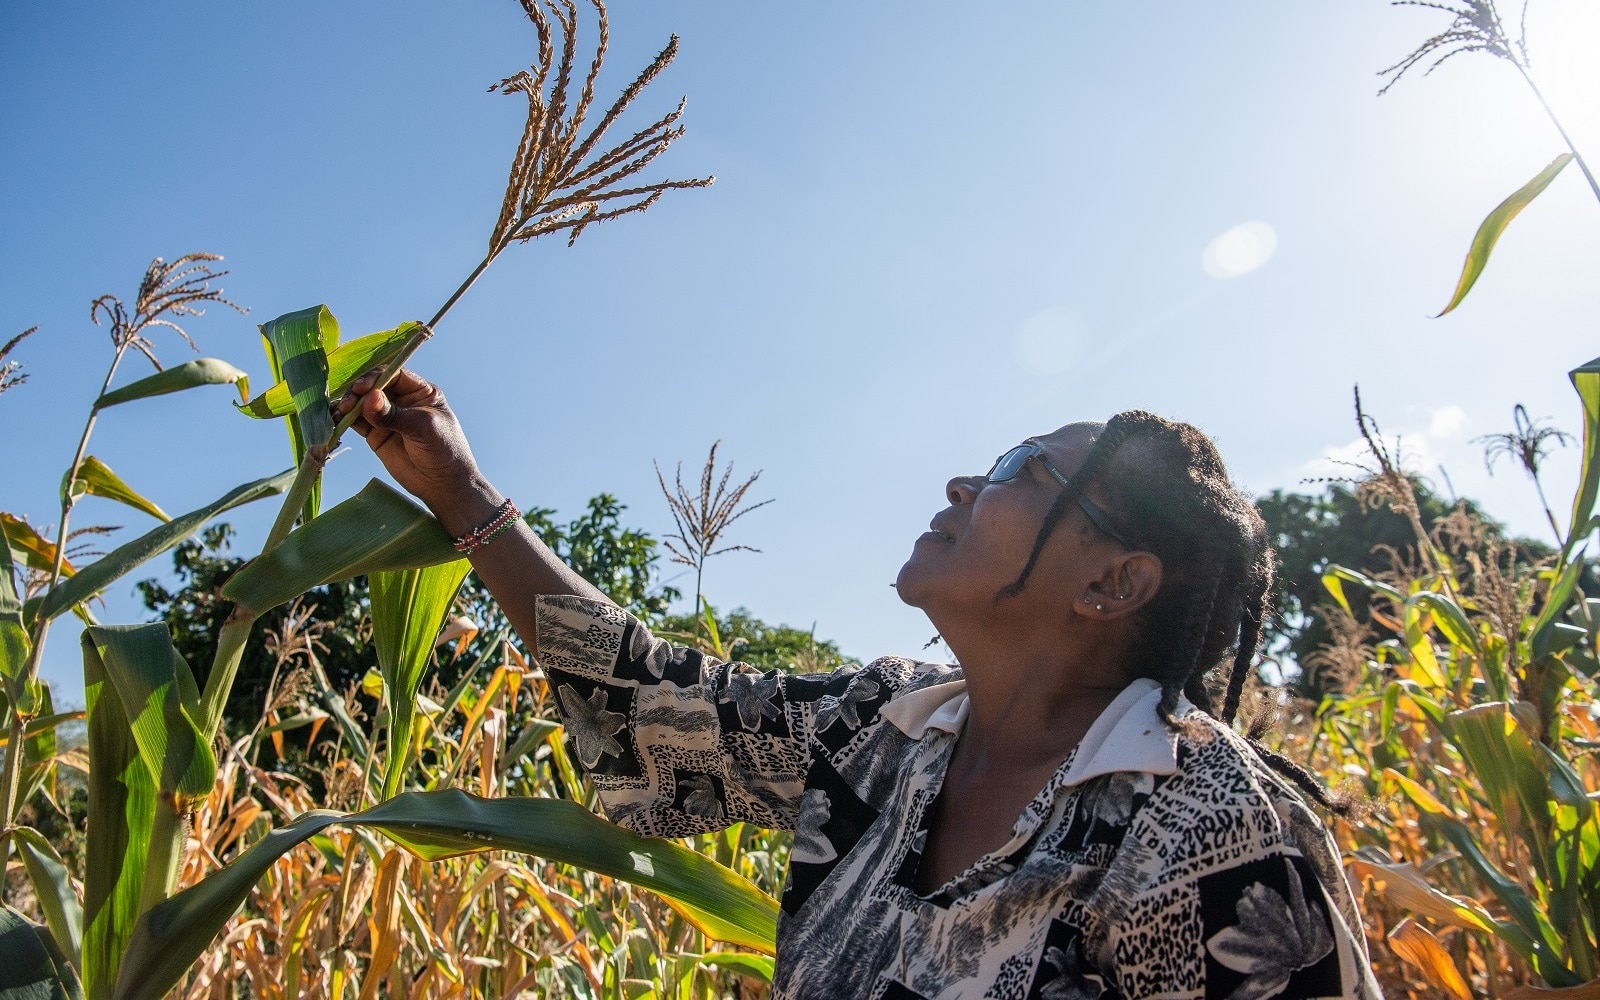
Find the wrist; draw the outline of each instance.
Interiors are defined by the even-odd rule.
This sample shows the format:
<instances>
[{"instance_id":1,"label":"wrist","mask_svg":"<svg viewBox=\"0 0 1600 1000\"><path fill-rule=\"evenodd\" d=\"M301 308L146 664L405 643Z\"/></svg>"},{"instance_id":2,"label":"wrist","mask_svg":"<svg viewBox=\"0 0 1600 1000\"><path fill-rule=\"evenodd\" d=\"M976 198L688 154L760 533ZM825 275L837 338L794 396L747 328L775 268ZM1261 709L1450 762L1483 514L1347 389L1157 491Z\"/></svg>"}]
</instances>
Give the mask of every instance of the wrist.
<instances>
[{"instance_id":1,"label":"wrist","mask_svg":"<svg viewBox=\"0 0 1600 1000\"><path fill-rule=\"evenodd\" d=\"M478 527L493 518L506 498L480 474L475 472L424 500L447 534L458 537Z\"/></svg>"}]
</instances>

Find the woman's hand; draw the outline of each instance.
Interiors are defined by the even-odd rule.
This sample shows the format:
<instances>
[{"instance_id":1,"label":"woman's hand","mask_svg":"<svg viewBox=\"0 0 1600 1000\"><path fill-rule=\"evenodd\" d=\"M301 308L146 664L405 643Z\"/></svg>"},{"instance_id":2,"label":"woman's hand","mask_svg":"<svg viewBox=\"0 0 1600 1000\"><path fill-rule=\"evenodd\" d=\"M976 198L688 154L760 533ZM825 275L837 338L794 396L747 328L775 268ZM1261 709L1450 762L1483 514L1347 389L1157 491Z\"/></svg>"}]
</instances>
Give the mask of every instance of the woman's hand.
<instances>
[{"instance_id":1,"label":"woman's hand","mask_svg":"<svg viewBox=\"0 0 1600 1000\"><path fill-rule=\"evenodd\" d=\"M481 476L462 428L437 387L403 367L385 389L374 390L383 369L375 369L360 376L334 406L340 419L359 405L360 416L353 425L401 486L430 507L450 534L462 534L490 517L502 498Z\"/></svg>"},{"instance_id":2,"label":"woman's hand","mask_svg":"<svg viewBox=\"0 0 1600 1000\"><path fill-rule=\"evenodd\" d=\"M382 371L376 368L357 379L333 407L340 419L359 406L361 415L351 426L362 435L398 483L429 506L448 535L461 536L493 519L505 499L480 473L462 430L438 388L404 368L384 390L374 389ZM608 601L607 596L577 574L549 549L524 521L518 520L503 534L471 555L474 571L489 588L509 620L530 647L537 647L537 600L540 595L575 595L589 600Z\"/></svg>"}]
</instances>

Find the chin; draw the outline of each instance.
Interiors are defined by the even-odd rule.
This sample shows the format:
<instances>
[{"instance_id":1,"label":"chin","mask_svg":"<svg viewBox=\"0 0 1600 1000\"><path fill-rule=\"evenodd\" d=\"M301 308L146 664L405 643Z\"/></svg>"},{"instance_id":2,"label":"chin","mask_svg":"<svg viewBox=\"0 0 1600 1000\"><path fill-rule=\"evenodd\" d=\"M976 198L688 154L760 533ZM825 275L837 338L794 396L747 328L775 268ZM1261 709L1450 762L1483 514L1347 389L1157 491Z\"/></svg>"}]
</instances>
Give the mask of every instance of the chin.
<instances>
[{"instance_id":1,"label":"chin","mask_svg":"<svg viewBox=\"0 0 1600 1000\"><path fill-rule=\"evenodd\" d=\"M927 575L916 565L917 561L914 555L900 568L895 585L897 595L902 602L913 607L922 607L922 599L926 596L928 582Z\"/></svg>"}]
</instances>

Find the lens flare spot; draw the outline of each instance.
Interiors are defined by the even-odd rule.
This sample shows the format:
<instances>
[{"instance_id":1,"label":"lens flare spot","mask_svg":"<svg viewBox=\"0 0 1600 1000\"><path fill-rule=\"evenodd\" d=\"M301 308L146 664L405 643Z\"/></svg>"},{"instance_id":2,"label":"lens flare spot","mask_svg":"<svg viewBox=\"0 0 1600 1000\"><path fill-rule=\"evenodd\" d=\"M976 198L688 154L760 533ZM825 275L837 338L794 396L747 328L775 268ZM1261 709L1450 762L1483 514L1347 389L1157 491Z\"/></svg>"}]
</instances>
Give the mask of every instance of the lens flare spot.
<instances>
[{"instance_id":1,"label":"lens flare spot","mask_svg":"<svg viewBox=\"0 0 1600 1000\"><path fill-rule=\"evenodd\" d=\"M1258 269L1271 259L1277 247L1277 235L1272 226L1260 221L1248 221L1226 230L1211 241L1202 252L1201 261L1205 273L1214 278L1227 279L1239 277Z\"/></svg>"},{"instance_id":2,"label":"lens flare spot","mask_svg":"<svg viewBox=\"0 0 1600 1000\"><path fill-rule=\"evenodd\" d=\"M1068 370L1081 353L1086 339L1085 327L1077 313L1064 306L1055 306L1036 312L1023 323L1015 336L1015 354L1019 366L1029 373L1039 375L1056 375Z\"/></svg>"}]
</instances>

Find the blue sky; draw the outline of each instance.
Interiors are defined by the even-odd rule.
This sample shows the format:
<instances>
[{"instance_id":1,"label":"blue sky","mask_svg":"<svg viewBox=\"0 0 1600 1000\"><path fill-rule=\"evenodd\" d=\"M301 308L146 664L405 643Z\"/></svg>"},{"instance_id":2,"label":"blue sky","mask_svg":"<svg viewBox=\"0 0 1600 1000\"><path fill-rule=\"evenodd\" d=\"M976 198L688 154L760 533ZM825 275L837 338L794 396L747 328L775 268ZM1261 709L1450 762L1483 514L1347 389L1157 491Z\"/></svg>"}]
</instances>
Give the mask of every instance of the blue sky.
<instances>
[{"instance_id":1,"label":"blue sky","mask_svg":"<svg viewBox=\"0 0 1600 1000\"><path fill-rule=\"evenodd\" d=\"M604 92L615 92L677 31L682 54L638 104L636 126L688 94L687 136L659 161L655 176L717 174L717 184L588 232L572 250L555 241L509 249L413 363L446 388L491 479L521 503L573 513L600 490L623 499L629 523L662 535L671 529L651 460L697 468L712 440L776 502L739 523L731 540L763 549L714 560L705 579L710 600L818 631L858 656L916 651L932 629L887 586L956 473L977 471L1025 435L1139 406L1196 423L1213 435L1247 489L1295 488L1350 447L1352 383L1424 473L1478 499L1522 533L1545 531L1530 485L1507 466L1489 478L1473 436L1506 429L1513 403L1578 430L1565 371L1599 353L1600 206L1572 169L1512 226L1483 280L1457 314L1435 321L1482 215L1560 152L1559 140L1508 65L1466 57L1377 99L1378 71L1442 26L1438 15L1372 0L1238 0L1234 3L754 4L615 1ZM0 401L10 458L0 508L53 524L54 490L110 354L103 332L86 322L90 298L111 291L128 298L149 258L206 249L227 256L226 291L250 316L215 310L189 327L202 349L266 378L254 324L323 301L352 336L430 314L482 254L523 114L518 101L483 91L532 59L531 32L510 0L225 4L172 1L156 11L124 5L8 5L1 14L0 335L41 326L18 352L32 380ZM281 428L236 417L223 388L162 398L107 413L90 450L169 511L187 510L288 462ZM1581 145L1600 151L1600 10L1582 0L1534 0L1529 36L1548 91ZM1249 274L1213 278L1201 256L1219 235L1251 221L1276 250ZM45 673L69 700L82 694L70 620L62 620L47 648ZM331 465L326 496L338 499L381 471L362 449ZM137 513L89 499L75 522L146 526ZM231 516L248 555L271 517L270 504ZM1552 460L1548 486L1559 508L1571 494L1576 453ZM108 593L105 621L140 618L127 582ZM173 336L157 343L168 364L193 355Z\"/></svg>"}]
</instances>

